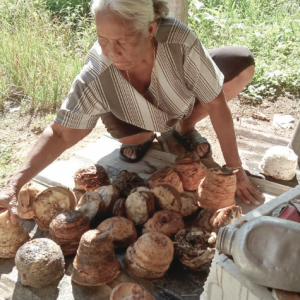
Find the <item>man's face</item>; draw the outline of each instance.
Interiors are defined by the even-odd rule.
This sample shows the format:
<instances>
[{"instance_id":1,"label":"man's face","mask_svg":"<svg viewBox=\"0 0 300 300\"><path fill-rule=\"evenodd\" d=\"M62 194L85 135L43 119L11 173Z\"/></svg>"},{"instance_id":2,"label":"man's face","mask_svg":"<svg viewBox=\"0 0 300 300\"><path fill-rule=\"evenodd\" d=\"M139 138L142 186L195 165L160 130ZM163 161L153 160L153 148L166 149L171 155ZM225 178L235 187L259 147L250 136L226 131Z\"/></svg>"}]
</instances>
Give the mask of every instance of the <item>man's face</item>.
<instances>
[{"instance_id":1,"label":"man's face","mask_svg":"<svg viewBox=\"0 0 300 300\"><path fill-rule=\"evenodd\" d=\"M96 16L96 22L98 38L98 41L102 49L103 54L111 60L118 69L123 70L130 69L138 65L145 57L146 50L149 45L149 31L145 34L138 32L134 29L133 25L129 23L127 24L113 13L108 11L104 12L99 12Z\"/></svg>"}]
</instances>

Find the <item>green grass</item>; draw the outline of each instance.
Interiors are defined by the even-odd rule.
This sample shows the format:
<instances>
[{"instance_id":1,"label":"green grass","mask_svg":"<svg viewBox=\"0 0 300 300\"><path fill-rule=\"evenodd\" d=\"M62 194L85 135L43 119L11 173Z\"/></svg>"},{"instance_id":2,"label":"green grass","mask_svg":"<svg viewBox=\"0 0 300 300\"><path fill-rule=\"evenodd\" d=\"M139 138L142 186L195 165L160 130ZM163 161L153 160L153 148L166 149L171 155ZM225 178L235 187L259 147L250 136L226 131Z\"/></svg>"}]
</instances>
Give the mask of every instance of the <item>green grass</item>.
<instances>
[{"instance_id":1,"label":"green grass","mask_svg":"<svg viewBox=\"0 0 300 300\"><path fill-rule=\"evenodd\" d=\"M193 0L189 0L189 25L197 34L207 48L214 48L222 46L234 45L245 46L249 48L254 54L256 62L256 73L251 85L247 88L246 93L253 96L257 99L262 99L262 96L279 94L283 92L299 93L300 79L300 5L298 0L292 0L288 1L282 0L219 0L205 0L201 1Z\"/></svg>"},{"instance_id":2,"label":"green grass","mask_svg":"<svg viewBox=\"0 0 300 300\"><path fill-rule=\"evenodd\" d=\"M0 109L6 100L20 101L23 108L39 108L44 109L57 108L66 96L72 82L82 67L86 53L91 46L95 38L94 26L90 17L81 17L76 11L81 11L78 6L67 15L62 14L59 18L51 11L46 8L46 4L39 1L31 1L3 0L0 4L0 24L1 28L0 39L0 86L1 90L0 99Z\"/></svg>"},{"instance_id":3,"label":"green grass","mask_svg":"<svg viewBox=\"0 0 300 300\"><path fill-rule=\"evenodd\" d=\"M89 11L89 0L0 0L0 110L4 107L5 101L18 101L23 109L57 109L67 94L73 80L83 65L85 56L96 38L95 26ZM252 83L245 92L254 99L260 100L265 96L278 94L284 92L299 93L300 75L300 9L298 0L201 0L189 0L189 25L197 34L207 48L213 48L225 45L238 45L247 46L254 54L256 61L256 73Z\"/></svg>"}]
</instances>

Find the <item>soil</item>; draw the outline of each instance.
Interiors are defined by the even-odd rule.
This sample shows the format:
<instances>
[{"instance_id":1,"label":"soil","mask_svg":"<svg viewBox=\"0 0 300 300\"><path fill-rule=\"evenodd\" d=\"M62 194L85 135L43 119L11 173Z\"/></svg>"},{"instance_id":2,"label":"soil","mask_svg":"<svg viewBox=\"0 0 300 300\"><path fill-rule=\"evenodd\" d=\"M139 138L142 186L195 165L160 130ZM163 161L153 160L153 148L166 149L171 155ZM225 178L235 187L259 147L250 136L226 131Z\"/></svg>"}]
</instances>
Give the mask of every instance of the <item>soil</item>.
<instances>
[{"instance_id":1,"label":"soil","mask_svg":"<svg viewBox=\"0 0 300 300\"><path fill-rule=\"evenodd\" d=\"M33 113L14 111L12 108L17 105L11 102L5 109L3 113L0 117L1 121L0 126L0 155L4 155L3 148L6 145L10 146L10 157L9 166L0 166L5 168L4 174L0 180L0 188L4 186L7 181L19 164L23 161L30 150L38 139L42 132L49 122L45 120L45 116L50 112L44 113ZM288 129L292 132L298 121L300 114L300 110L299 99L292 95L286 94L285 96L279 97L275 100L270 98L264 99L262 103L256 103L250 102L241 97L233 99L229 104L234 119L245 118L249 118L253 117L254 113L262 113L271 121L264 121L264 126L268 127L273 126L272 121L275 114L290 115L294 117L295 121L292 128ZM76 145L64 152L57 160L67 160L76 152L99 139L106 131L100 120L93 132ZM219 148L217 139L210 122L208 118L198 123L196 127L212 144L213 150L216 144L218 149Z\"/></svg>"}]
</instances>

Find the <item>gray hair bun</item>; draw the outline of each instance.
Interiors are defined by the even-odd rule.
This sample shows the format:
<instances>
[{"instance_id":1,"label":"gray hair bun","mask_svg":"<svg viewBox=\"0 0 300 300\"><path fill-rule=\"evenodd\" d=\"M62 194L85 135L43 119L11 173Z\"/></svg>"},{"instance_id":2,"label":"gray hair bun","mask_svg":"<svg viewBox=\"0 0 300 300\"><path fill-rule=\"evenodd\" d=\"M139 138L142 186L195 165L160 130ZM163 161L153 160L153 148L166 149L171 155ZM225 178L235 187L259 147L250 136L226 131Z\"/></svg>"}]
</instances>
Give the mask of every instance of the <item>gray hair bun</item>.
<instances>
[{"instance_id":1,"label":"gray hair bun","mask_svg":"<svg viewBox=\"0 0 300 300\"><path fill-rule=\"evenodd\" d=\"M168 4L167 1L159 0L92 0L91 5L91 10L94 15L101 11L110 10L115 13L121 18L132 23L137 31L142 32L146 34L148 33L148 24L158 18L163 18L167 16L169 12Z\"/></svg>"},{"instance_id":2,"label":"gray hair bun","mask_svg":"<svg viewBox=\"0 0 300 300\"><path fill-rule=\"evenodd\" d=\"M154 13L155 13L156 18L162 18L166 17L169 13L168 3L167 1L159 0L153 0Z\"/></svg>"}]
</instances>

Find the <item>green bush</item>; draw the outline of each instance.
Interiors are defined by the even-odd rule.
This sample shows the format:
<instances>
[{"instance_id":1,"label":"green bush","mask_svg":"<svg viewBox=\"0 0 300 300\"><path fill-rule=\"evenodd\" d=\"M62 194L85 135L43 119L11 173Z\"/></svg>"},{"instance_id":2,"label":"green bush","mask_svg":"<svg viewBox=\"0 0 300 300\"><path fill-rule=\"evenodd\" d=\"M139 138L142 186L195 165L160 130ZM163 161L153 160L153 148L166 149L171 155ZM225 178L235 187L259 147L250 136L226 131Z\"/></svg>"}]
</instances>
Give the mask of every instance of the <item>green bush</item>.
<instances>
[{"instance_id":1,"label":"green bush","mask_svg":"<svg viewBox=\"0 0 300 300\"><path fill-rule=\"evenodd\" d=\"M68 0L70 1L62 0L45 0L45 5L47 9L54 13L65 16L69 16L73 13L77 14L79 12L81 16L89 17L90 13L90 0Z\"/></svg>"}]
</instances>

